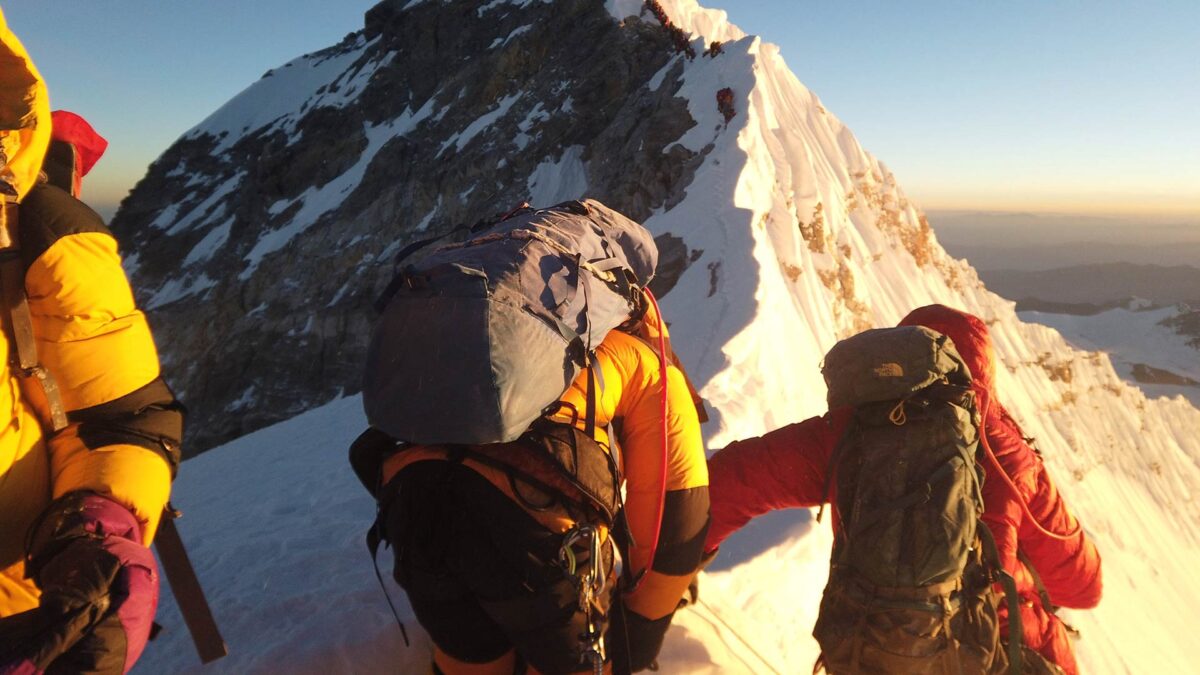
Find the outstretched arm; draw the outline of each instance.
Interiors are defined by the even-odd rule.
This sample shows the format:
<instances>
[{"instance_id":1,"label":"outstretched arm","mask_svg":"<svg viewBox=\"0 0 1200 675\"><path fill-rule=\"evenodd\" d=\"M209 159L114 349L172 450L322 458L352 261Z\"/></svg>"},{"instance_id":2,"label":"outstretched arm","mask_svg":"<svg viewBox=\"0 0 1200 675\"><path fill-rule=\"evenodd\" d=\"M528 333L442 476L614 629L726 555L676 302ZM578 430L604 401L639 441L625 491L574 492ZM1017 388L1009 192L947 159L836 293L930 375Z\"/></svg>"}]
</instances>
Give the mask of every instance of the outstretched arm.
<instances>
[{"instance_id":1,"label":"outstretched arm","mask_svg":"<svg viewBox=\"0 0 1200 675\"><path fill-rule=\"evenodd\" d=\"M735 442L713 455L709 460L712 519L705 547L706 552L714 550L730 535L756 516L778 509L816 506L824 502L827 477L831 455L849 420L850 410L838 410L826 415L783 427L759 437Z\"/></svg>"},{"instance_id":2,"label":"outstretched arm","mask_svg":"<svg viewBox=\"0 0 1200 675\"><path fill-rule=\"evenodd\" d=\"M69 423L66 428L48 436L53 497L57 499L75 490L89 490L106 495L132 511L142 529L142 544L152 540L179 457L183 410L160 376L157 352L144 314L138 310L122 267L115 239L94 212L56 187L42 186L31 192L22 205L23 218L21 251L27 267L25 283L39 360L55 379ZM41 392L27 390L25 399L36 400Z\"/></svg>"}]
</instances>

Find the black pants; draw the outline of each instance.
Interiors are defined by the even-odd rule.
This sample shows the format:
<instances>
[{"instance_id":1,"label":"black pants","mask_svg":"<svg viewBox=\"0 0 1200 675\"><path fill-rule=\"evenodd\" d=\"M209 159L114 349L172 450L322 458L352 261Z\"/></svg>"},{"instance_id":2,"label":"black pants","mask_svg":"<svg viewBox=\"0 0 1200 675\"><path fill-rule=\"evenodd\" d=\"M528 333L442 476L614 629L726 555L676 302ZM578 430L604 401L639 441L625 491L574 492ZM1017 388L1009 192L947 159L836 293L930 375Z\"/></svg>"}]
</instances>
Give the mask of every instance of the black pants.
<instances>
[{"instance_id":1,"label":"black pants","mask_svg":"<svg viewBox=\"0 0 1200 675\"><path fill-rule=\"evenodd\" d=\"M394 578L405 589L417 618L439 648L453 658L470 663L492 662L515 648L527 663L546 675L574 672L587 667L581 635L585 632L587 617L579 606L579 585L558 562L563 535L549 531L478 473L459 464L445 461L422 461L405 468L385 487L385 531L396 552ZM606 578L612 575L611 543L605 542L603 558ZM587 572L592 561L585 553L579 557L579 575ZM607 591L601 601L606 614L609 600Z\"/></svg>"}]
</instances>

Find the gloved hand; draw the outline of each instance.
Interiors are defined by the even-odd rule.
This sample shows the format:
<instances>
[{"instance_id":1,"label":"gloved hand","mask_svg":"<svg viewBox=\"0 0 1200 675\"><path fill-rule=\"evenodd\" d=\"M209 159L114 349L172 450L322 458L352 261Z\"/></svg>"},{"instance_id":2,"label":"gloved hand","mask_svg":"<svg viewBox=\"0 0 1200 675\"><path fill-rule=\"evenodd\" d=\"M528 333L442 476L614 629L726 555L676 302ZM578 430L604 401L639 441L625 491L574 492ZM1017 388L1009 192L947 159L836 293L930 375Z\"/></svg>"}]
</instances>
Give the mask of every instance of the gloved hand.
<instances>
[{"instance_id":1,"label":"gloved hand","mask_svg":"<svg viewBox=\"0 0 1200 675\"><path fill-rule=\"evenodd\" d=\"M609 613L609 626L606 638L607 648L613 668L613 675L628 675L651 667L657 657L674 614L655 620L648 619L625 607L622 599L616 599Z\"/></svg>"},{"instance_id":2,"label":"gloved hand","mask_svg":"<svg viewBox=\"0 0 1200 675\"><path fill-rule=\"evenodd\" d=\"M95 493L73 492L52 503L31 535L26 570L42 591L38 608L0 620L0 675L67 672L115 674L127 672L140 655L148 639L158 598L158 573L152 553L141 542L141 528L131 512L119 504Z\"/></svg>"}]
</instances>

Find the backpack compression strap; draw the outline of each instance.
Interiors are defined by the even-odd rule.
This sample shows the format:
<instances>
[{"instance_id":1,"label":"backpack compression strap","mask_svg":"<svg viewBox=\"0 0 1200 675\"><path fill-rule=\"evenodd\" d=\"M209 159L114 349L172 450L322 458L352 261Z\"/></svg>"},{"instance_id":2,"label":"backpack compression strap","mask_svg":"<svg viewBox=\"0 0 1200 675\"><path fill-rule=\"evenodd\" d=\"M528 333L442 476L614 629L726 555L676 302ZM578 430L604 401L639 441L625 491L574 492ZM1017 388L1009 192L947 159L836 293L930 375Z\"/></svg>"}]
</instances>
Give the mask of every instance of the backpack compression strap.
<instances>
[{"instance_id":1,"label":"backpack compression strap","mask_svg":"<svg viewBox=\"0 0 1200 675\"><path fill-rule=\"evenodd\" d=\"M1022 644L1024 640L1023 628L1020 612L1020 602L1014 578L1003 568L994 536L986 523L980 522L977 528L982 545L985 558L998 576L998 581L1004 590L1008 614L1009 641L1007 646L1011 675L1020 675L1023 669ZM984 452L1027 514L1028 508L1016 487L1000 464L991 448L987 438L986 422L991 402L990 395L981 399L979 442Z\"/></svg>"},{"instance_id":2,"label":"backpack compression strap","mask_svg":"<svg viewBox=\"0 0 1200 675\"><path fill-rule=\"evenodd\" d=\"M1057 612L1059 608L1053 604L1048 591L1034 565L1023 550L1018 547L1017 554L1018 560L1022 563L1029 573L1034 583L1044 610L1047 614L1054 615L1062 623L1064 627L1072 636L1079 637L1080 632L1077 628L1058 617Z\"/></svg>"},{"instance_id":3,"label":"backpack compression strap","mask_svg":"<svg viewBox=\"0 0 1200 675\"><path fill-rule=\"evenodd\" d=\"M1006 603L1008 610L1008 626L1009 638L1007 647L1009 662L1009 671L1011 675L1021 675L1023 667L1022 644L1024 639L1019 597L1014 579L1001 565L997 546L991 531L985 523L980 522L977 529L985 557L997 576L997 580L1004 590Z\"/></svg>"},{"instance_id":4,"label":"backpack compression strap","mask_svg":"<svg viewBox=\"0 0 1200 675\"><path fill-rule=\"evenodd\" d=\"M411 283L410 278L404 274L401 268L402 262L418 251L446 237L446 234L439 234L410 243L393 257L393 276L388 285L375 301L373 306L377 314L382 314L389 302L405 283ZM500 216L482 219L468 229L472 234L476 234L525 211L531 208L529 202L523 201Z\"/></svg>"}]
</instances>

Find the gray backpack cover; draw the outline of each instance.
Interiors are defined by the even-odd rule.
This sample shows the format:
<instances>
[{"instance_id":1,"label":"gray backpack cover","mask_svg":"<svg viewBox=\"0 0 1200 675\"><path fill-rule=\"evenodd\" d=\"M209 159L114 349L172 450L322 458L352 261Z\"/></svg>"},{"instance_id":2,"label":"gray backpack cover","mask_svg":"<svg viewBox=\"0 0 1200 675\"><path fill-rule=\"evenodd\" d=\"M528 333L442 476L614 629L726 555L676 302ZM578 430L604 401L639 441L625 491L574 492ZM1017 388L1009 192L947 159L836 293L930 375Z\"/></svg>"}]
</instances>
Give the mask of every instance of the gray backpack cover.
<instances>
[{"instance_id":1,"label":"gray backpack cover","mask_svg":"<svg viewBox=\"0 0 1200 675\"><path fill-rule=\"evenodd\" d=\"M638 224L595 200L568 202L546 209L522 211L464 242L443 246L401 271L374 332L367 356L362 397L369 424L400 440L424 444L484 444L514 441L553 403L560 398L609 331L629 319L640 300L641 288L653 277L658 255L652 235Z\"/></svg>"}]
</instances>

